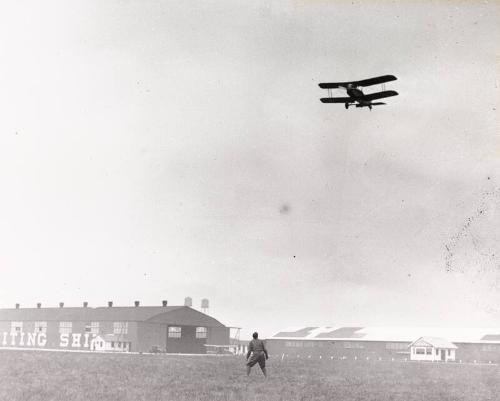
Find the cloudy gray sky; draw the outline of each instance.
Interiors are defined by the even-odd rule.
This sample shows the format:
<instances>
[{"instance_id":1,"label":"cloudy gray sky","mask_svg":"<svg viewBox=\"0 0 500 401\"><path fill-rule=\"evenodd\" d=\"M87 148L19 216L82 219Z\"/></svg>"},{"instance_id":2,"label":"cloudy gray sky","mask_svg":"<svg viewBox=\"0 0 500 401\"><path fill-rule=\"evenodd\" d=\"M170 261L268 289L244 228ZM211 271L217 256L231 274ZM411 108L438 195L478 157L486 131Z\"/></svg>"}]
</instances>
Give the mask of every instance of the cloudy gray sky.
<instances>
[{"instance_id":1,"label":"cloudy gray sky","mask_svg":"<svg viewBox=\"0 0 500 401\"><path fill-rule=\"evenodd\" d=\"M385 325L499 325L500 248L499 27L499 2L294 1L258 2L77 1L5 2L0 6L0 306L67 303L75 306L86 300L95 307L113 299L116 305L131 305L136 298L144 304L181 304L185 296L211 299L211 314L229 325L243 326L246 334L258 328L265 336L285 326L354 324ZM354 80L392 73L399 78L386 86L401 93L373 111L319 103L319 82Z\"/></svg>"}]
</instances>

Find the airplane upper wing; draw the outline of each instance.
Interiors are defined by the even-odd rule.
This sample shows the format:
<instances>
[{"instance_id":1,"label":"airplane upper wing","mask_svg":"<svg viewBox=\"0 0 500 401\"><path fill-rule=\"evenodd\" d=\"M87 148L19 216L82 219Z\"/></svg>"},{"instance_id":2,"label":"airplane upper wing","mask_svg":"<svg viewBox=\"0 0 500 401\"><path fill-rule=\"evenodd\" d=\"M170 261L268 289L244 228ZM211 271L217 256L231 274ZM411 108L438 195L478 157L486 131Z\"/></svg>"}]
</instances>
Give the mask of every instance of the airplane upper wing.
<instances>
[{"instance_id":1,"label":"airplane upper wing","mask_svg":"<svg viewBox=\"0 0 500 401\"><path fill-rule=\"evenodd\" d=\"M392 75L386 75L358 81L343 82L329 83L319 83L319 87L323 89L334 89L338 88L345 87L350 84L354 86L362 86L362 87L374 85L392 81L398 79Z\"/></svg>"},{"instance_id":2,"label":"airplane upper wing","mask_svg":"<svg viewBox=\"0 0 500 401\"><path fill-rule=\"evenodd\" d=\"M363 100L366 100L369 101L384 98L398 95L399 94L395 91L391 90L387 91L385 91L368 94L364 95Z\"/></svg>"},{"instance_id":3,"label":"airplane upper wing","mask_svg":"<svg viewBox=\"0 0 500 401\"><path fill-rule=\"evenodd\" d=\"M329 97L325 98L320 98L321 102L326 103L352 103L353 101L353 99L349 97Z\"/></svg>"},{"instance_id":4,"label":"airplane upper wing","mask_svg":"<svg viewBox=\"0 0 500 401\"><path fill-rule=\"evenodd\" d=\"M336 83L320 83L319 86L320 88L325 89L335 89L343 87L345 87L349 84L352 84L352 82L338 82Z\"/></svg>"},{"instance_id":5,"label":"airplane upper wing","mask_svg":"<svg viewBox=\"0 0 500 401\"><path fill-rule=\"evenodd\" d=\"M374 77L376 78L371 78L354 82L352 83L356 85L364 87L383 83L393 81L398 79L395 76L391 75L383 75L385 76Z\"/></svg>"}]
</instances>

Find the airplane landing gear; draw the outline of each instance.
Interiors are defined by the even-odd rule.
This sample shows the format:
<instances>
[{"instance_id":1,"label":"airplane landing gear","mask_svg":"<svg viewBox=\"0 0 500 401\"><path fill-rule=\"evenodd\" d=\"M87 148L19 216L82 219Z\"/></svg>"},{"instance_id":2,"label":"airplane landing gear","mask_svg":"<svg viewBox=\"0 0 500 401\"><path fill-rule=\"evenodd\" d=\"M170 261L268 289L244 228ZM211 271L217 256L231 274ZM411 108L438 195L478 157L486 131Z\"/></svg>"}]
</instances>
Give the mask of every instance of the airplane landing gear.
<instances>
[{"instance_id":1,"label":"airplane landing gear","mask_svg":"<svg viewBox=\"0 0 500 401\"><path fill-rule=\"evenodd\" d=\"M348 109L349 107L349 103L345 103L345 109Z\"/></svg>"}]
</instances>

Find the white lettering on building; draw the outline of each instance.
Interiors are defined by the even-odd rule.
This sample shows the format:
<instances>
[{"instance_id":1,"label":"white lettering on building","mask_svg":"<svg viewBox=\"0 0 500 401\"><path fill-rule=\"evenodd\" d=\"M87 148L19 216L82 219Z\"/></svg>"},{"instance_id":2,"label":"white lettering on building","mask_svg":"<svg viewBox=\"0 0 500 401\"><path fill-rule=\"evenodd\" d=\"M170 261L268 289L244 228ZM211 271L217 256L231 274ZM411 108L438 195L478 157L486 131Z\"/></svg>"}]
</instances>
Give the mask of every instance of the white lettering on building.
<instances>
[{"instance_id":1,"label":"white lettering on building","mask_svg":"<svg viewBox=\"0 0 500 401\"><path fill-rule=\"evenodd\" d=\"M27 346L36 346L36 341L37 333L27 333Z\"/></svg>"},{"instance_id":2,"label":"white lettering on building","mask_svg":"<svg viewBox=\"0 0 500 401\"><path fill-rule=\"evenodd\" d=\"M20 339L19 344L20 346L24 346L24 338L25 334L24 332L20 332Z\"/></svg>"},{"instance_id":3,"label":"white lettering on building","mask_svg":"<svg viewBox=\"0 0 500 401\"><path fill-rule=\"evenodd\" d=\"M39 333L38 336L38 346L41 347L45 347L45 346L47 342L47 338L45 333Z\"/></svg>"},{"instance_id":4,"label":"white lettering on building","mask_svg":"<svg viewBox=\"0 0 500 401\"><path fill-rule=\"evenodd\" d=\"M35 333L27 332L0 332L1 339L0 346L27 347L45 347L47 344L47 334L43 332L33 332ZM82 348L90 348L92 345L96 336L95 334L87 333L84 334L80 333L61 333L59 336L59 347Z\"/></svg>"},{"instance_id":5,"label":"white lettering on building","mask_svg":"<svg viewBox=\"0 0 500 401\"><path fill-rule=\"evenodd\" d=\"M71 347L76 348L80 348L81 346L81 334L79 333L72 333L72 342Z\"/></svg>"},{"instance_id":6,"label":"white lettering on building","mask_svg":"<svg viewBox=\"0 0 500 401\"><path fill-rule=\"evenodd\" d=\"M60 335L60 341L59 346L62 347L67 347L69 343L69 334L67 333L63 333L61 334Z\"/></svg>"}]
</instances>

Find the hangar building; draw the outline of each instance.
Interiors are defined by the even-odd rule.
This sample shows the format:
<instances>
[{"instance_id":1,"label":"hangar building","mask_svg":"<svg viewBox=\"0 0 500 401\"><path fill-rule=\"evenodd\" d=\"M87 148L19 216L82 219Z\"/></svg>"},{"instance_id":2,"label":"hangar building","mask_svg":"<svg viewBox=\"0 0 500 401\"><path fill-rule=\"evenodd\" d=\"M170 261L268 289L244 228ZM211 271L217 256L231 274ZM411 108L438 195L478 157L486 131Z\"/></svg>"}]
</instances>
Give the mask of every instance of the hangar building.
<instances>
[{"instance_id":1,"label":"hangar building","mask_svg":"<svg viewBox=\"0 0 500 401\"><path fill-rule=\"evenodd\" d=\"M302 327L286 329L279 332L266 340L267 347L270 353L293 357L324 357L345 358L374 358L378 359L444 361L483 362L500 362L500 328L443 328L421 327Z\"/></svg>"},{"instance_id":2,"label":"hangar building","mask_svg":"<svg viewBox=\"0 0 500 401\"><path fill-rule=\"evenodd\" d=\"M215 319L188 306L168 306L165 300L161 306L142 306L136 301L133 307L115 307L110 301L107 307L99 307L93 308L84 303L83 307L65 307L62 302L58 308L42 308L40 303L36 308L20 308L18 303L14 309L0 309L0 348L7 347L99 351L144 352L165 351L171 353L206 353L207 345L228 345L230 329Z\"/></svg>"}]
</instances>

